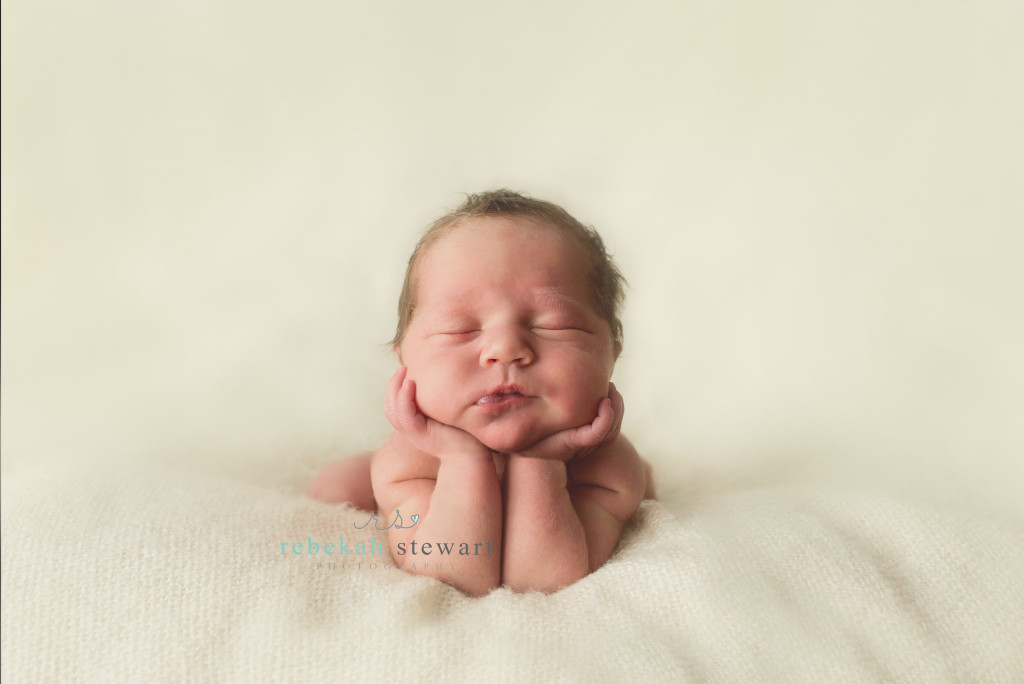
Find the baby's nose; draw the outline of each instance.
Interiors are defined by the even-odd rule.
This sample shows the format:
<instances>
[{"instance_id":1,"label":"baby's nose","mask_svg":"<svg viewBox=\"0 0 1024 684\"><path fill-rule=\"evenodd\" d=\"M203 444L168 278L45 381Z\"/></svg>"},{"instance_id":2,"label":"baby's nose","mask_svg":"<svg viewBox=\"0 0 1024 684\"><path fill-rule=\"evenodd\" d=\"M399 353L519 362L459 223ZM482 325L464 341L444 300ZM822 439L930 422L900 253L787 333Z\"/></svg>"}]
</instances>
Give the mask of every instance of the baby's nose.
<instances>
[{"instance_id":1,"label":"baby's nose","mask_svg":"<svg viewBox=\"0 0 1024 684\"><path fill-rule=\"evenodd\" d=\"M501 329L488 331L485 335L485 342L481 356L481 365L486 366L498 363L511 365L512 364L526 365L534 361L534 353L531 346L519 331Z\"/></svg>"}]
</instances>

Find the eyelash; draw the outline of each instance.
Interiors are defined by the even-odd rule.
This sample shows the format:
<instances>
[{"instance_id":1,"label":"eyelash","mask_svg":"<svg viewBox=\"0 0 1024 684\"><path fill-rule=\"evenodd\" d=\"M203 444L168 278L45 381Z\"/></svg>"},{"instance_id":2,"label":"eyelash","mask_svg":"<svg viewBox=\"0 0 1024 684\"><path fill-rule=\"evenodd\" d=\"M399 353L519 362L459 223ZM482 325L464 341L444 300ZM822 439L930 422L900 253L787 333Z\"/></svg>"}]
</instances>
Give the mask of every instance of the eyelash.
<instances>
[{"instance_id":1,"label":"eyelash","mask_svg":"<svg viewBox=\"0 0 1024 684\"><path fill-rule=\"evenodd\" d=\"M534 332L583 332L587 334L588 330L567 323L565 324L557 323L559 324L535 325L531 326L530 330ZM446 337L460 337L474 335L482 331L478 328L476 329L444 331L437 334Z\"/></svg>"}]
</instances>

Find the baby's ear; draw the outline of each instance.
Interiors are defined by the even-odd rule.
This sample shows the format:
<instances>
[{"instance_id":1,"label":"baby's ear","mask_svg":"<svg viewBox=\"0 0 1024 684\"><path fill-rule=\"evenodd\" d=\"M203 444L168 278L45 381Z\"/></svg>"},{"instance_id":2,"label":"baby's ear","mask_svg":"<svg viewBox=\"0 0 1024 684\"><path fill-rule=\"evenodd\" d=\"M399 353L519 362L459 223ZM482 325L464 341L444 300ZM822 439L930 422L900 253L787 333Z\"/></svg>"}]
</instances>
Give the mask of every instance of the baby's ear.
<instances>
[{"instance_id":1,"label":"baby's ear","mask_svg":"<svg viewBox=\"0 0 1024 684\"><path fill-rule=\"evenodd\" d=\"M622 343L619 341L615 341L613 348L613 360L617 361L621 353L622 349Z\"/></svg>"}]
</instances>

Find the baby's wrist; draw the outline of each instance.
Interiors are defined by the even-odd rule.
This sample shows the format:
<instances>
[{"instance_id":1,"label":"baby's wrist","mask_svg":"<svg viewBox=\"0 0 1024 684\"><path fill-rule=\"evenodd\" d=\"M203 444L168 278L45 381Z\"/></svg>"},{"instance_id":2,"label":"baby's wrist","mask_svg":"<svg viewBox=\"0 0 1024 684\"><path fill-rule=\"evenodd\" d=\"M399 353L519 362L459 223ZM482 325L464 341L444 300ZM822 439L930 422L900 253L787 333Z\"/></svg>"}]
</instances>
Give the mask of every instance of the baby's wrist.
<instances>
[{"instance_id":1,"label":"baby's wrist","mask_svg":"<svg viewBox=\"0 0 1024 684\"><path fill-rule=\"evenodd\" d=\"M579 449L575 451L570 459L570 461L583 459L596 453L609 448L614 445L618 438L618 434L616 434L595 445Z\"/></svg>"},{"instance_id":2,"label":"baby's wrist","mask_svg":"<svg viewBox=\"0 0 1024 684\"><path fill-rule=\"evenodd\" d=\"M492 451L480 443L479 447L461 446L456 449L445 450L444 453L436 455L442 460L453 461L485 461L490 462L492 459Z\"/></svg>"},{"instance_id":3,"label":"baby's wrist","mask_svg":"<svg viewBox=\"0 0 1024 684\"><path fill-rule=\"evenodd\" d=\"M567 449L555 449L545 446L540 447L534 445L521 451L507 453L509 458L528 459L538 461L548 461L562 463L567 463L575 458L575 452Z\"/></svg>"}]
</instances>

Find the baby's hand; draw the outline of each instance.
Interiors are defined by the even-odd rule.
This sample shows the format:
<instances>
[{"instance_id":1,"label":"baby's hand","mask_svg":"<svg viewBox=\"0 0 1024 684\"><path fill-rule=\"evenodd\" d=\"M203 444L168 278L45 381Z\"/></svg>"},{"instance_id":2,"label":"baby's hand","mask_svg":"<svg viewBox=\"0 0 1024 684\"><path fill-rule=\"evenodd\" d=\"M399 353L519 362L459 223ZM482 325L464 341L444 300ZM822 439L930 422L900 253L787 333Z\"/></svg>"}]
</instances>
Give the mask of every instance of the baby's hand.
<instances>
[{"instance_id":1,"label":"baby's hand","mask_svg":"<svg viewBox=\"0 0 1024 684\"><path fill-rule=\"evenodd\" d=\"M589 424L563 430L543 439L517 454L521 456L553 460L567 461L584 457L603 445L613 442L619 434L624 410L623 398L614 385L609 383L609 396L602 400L598 407L598 416Z\"/></svg>"},{"instance_id":2,"label":"baby's hand","mask_svg":"<svg viewBox=\"0 0 1024 684\"><path fill-rule=\"evenodd\" d=\"M490 450L468 433L462 430L435 420L421 412L415 400L416 387L414 381L407 379L407 367L400 367L390 380L386 398L385 413L388 420L398 433L402 435L420 450L440 458L446 455L462 454L466 455L477 454L490 456Z\"/></svg>"}]
</instances>

